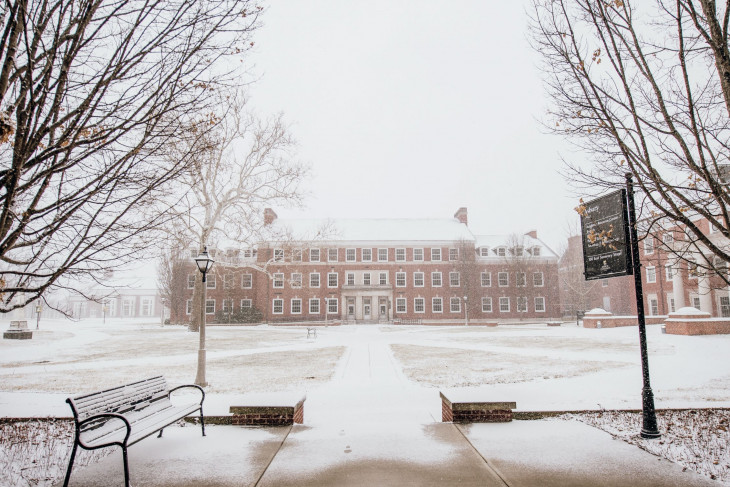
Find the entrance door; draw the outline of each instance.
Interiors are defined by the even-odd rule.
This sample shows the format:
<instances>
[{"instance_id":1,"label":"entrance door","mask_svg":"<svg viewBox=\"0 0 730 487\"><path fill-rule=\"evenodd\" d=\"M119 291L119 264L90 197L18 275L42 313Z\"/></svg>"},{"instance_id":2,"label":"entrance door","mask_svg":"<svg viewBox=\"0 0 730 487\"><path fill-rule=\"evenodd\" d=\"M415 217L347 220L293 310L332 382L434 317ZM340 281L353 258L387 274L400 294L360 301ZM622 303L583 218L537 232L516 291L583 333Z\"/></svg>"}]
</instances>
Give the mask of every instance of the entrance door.
<instances>
[{"instance_id":1,"label":"entrance door","mask_svg":"<svg viewBox=\"0 0 730 487\"><path fill-rule=\"evenodd\" d=\"M355 299L351 297L347 298L347 311L348 319L354 319L355 311Z\"/></svg>"},{"instance_id":2,"label":"entrance door","mask_svg":"<svg viewBox=\"0 0 730 487\"><path fill-rule=\"evenodd\" d=\"M385 297L380 297L379 300L379 318L382 319L387 319L387 298Z\"/></svg>"},{"instance_id":3,"label":"entrance door","mask_svg":"<svg viewBox=\"0 0 730 487\"><path fill-rule=\"evenodd\" d=\"M363 317L366 321L371 319L371 298L369 297L364 297L363 300Z\"/></svg>"}]
</instances>

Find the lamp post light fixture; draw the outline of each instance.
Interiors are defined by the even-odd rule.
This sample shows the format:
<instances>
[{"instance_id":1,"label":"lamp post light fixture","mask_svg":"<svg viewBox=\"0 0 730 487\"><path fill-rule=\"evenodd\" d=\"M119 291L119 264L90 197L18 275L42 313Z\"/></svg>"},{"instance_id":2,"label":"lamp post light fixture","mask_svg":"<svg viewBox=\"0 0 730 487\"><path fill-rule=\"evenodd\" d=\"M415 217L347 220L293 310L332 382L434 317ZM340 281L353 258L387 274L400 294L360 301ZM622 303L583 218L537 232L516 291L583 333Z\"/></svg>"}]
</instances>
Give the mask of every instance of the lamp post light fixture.
<instances>
[{"instance_id":1,"label":"lamp post light fixture","mask_svg":"<svg viewBox=\"0 0 730 487\"><path fill-rule=\"evenodd\" d=\"M42 305L39 303L37 303L35 311L36 311L37 325L36 329L39 330L39 323L40 315L42 311Z\"/></svg>"},{"instance_id":2,"label":"lamp post light fixture","mask_svg":"<svg viewBox=\"0 0 730 487\"><path fill-rule=\"evenodd\" d=\"M468 297L466 296L463 297L464 302L465 314L465 326L468 326L468 308L467 303Z\"/></svg>"},{"instance_id":3,"label":"lamp post light fixture","mask_svg":"<svg viewBox=\"0 0 730 487\"><path fill-rule=\"evenodd\" d=\"M201 314L199 326L199 338L198 365L195 383L202 387L207 385L205 375L206 367L205 333L206 311L206 276L214 264L214 260L210 258L205 245L203 251L194 259L198 268L202 275L202 297Z\"/></svg>"}]
</instances>

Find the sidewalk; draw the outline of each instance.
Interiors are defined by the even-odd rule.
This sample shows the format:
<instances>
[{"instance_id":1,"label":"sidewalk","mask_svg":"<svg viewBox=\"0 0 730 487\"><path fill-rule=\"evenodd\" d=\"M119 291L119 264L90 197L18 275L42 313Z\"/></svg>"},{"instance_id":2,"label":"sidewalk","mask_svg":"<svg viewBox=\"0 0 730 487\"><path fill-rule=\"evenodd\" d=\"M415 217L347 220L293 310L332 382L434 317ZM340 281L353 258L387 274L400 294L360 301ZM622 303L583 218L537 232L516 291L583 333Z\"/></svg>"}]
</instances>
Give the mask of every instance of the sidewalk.
<instances>
[{"instance_id":1,"label":"sidewalk","mask_svg":"<svg viewBox=\"0 0 730 487\"><path fill-rule=\"evenodd\" d=\"M135 486L484 486L698 486L715 486L719 484L618 440L614 440L608 434L581 423L555 420L525 421L497 424L456 425L440 422L440 401L436 390L417 386L403 378L378 330L358 327L356 343L351 346L334 381L323 388L308 392L303 425L274 428L253 428L226 426L209 426L207 437L201 437L199 427L169 428L162 439L150 438L129 449L131 480ZM95 465L73 470L71 486L123 486L121 453L116 452Z\"/></svg>"}]
</instances>

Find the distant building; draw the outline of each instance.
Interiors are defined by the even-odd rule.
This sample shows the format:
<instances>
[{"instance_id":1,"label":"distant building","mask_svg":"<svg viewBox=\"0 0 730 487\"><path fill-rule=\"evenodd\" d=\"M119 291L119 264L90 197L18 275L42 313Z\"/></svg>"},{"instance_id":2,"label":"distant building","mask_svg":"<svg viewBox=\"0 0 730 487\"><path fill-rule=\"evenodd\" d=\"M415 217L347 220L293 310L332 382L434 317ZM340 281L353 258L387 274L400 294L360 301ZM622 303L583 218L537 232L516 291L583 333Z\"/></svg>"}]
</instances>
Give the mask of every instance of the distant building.
<instances>
[{"instance_id":1,"label":"distant building","mask_svg":"<svg viewBox=\"0 0 730 487\"><path fill-rule=\"evenodd\" d=\"M698 243L690 243L681 226L654 231L643 239L639 246L645 315L665 315L684 306L691 306L709 313L715 317L730 317L730 290L722 278L715 272L703 270L707 263L716 259ZM566 315L595 308L602 308L616 315L636 315L636 303L633 275L600 280L577 282L583 271L581 236L569 238L568 247L559 264L561 297ZM721 246L727 247L730 242L718 232L712 232L707 221L696 217L696 224ZM581 294L585 297L584 301L579 300ZM716 267L725 268L716 262Z\"/></svg>"},{"instance_id":2,"label":"distant building","mask_svg":"<svg viewBox=\"0 0 730 487\"><path fill-rule=\"evenodd\" d=\"M273 210L265 209L265 222L271 237L258 243L255 248L217 250L214 271L208 275L206 313L211 321L221 311L231 313L238 309L256 307L265 322L285 322L335 319L351 322L410 322L464 324L466 312L471 323L506 320L543 320L561 316L558 289L557 255L532 232L516 237L473 234L469 228L466 208L460 208L452 218L434 219L353 219L331 220L279 219ZM187 278L187 299L171 313L173 322L189 322L192 311L192 290L200 274L190 262Z\"/></svg>"}]
</instances>

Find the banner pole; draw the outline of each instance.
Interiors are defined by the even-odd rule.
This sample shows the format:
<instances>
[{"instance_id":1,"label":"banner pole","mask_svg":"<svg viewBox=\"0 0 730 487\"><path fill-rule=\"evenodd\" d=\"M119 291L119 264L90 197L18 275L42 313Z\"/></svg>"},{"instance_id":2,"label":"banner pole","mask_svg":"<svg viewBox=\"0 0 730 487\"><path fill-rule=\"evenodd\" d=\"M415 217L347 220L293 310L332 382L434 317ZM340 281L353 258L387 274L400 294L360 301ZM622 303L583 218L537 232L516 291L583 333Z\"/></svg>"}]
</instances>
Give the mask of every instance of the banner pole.
<instances>
[{"instance_id":1,"label":"banner pole","mask_svg":"<svg viewBox=\"0 0 730 487\"><path fill-rule=\"evenodd\" d=\"M662 435L658 430L654 402L654 397L650 384L645 322L641 269L638 240L632 174L625 173L627 190L631 252L636 295L637 313L640 341L640 346L643 381L642 397L643 425L640 435L645 438L657 438Z\"/></svg>"}]
</instances>

